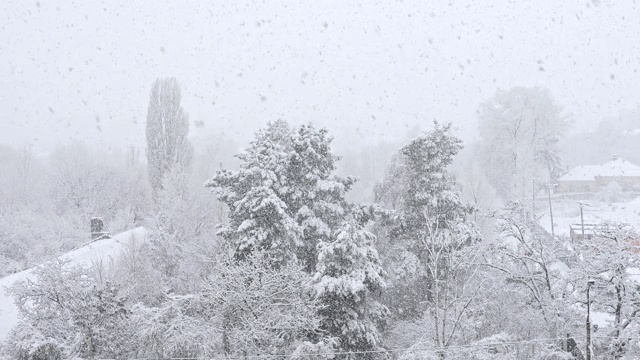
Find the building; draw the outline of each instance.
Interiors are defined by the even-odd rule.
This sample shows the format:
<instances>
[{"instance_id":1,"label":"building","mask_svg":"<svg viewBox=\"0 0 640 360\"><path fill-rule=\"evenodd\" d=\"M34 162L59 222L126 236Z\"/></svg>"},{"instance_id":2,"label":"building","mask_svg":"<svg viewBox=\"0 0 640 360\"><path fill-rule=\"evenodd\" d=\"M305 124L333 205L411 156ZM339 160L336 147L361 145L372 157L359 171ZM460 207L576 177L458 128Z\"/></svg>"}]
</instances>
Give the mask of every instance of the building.
<instances>
[{"instance_id":1,"label":"building","mask_svg":"<svg viewBox=\"0 0 640 360\"><path fill-rule=\"evenodd\" d=\"M571 170L559 178L557 182L556 193L594 193L612 183L618 183L624 191L640 190L640 166L634 164L618 157L614 156L613 160L601 165L585 165L579 166Z\"/></svg>"}]
</instances>

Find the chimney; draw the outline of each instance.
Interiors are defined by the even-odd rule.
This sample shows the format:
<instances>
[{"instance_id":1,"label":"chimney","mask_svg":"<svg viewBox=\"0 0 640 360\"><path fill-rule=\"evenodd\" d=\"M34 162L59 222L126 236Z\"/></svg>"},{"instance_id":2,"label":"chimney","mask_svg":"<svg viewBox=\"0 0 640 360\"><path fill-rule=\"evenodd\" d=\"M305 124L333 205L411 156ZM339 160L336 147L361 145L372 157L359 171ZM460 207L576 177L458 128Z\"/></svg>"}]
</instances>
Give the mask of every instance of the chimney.
<instances>
[{"instance_id":1,"label":"chimney","mask_svg":"<svg viewBox=\"0 0 640 360\"><path fill-rule=\"evenodd\" d=\"M91 220L91 234L92 240L98 240L103 238L107 238L109 237L109 233L105 231L104 230L104 222L102 218L100 217L92 217Z\"/></svg>"}]
</instances>

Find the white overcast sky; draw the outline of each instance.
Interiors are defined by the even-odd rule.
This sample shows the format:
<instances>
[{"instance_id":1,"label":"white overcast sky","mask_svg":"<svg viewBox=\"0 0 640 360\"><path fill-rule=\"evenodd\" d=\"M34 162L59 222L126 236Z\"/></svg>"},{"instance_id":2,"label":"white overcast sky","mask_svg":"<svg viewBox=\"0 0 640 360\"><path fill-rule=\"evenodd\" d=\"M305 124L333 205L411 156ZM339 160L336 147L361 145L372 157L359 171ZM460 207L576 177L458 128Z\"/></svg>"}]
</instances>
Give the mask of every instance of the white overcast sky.
<instances>
[{"instance_id":1,"label":"white overcast sky","mask_svg":"<svg viewBox=\"0 0 640 360\"><path fill-rule=\"evenodd\" d=\"M192 132L219 129L244 141L268 120L283 118L295 123L311 122L330 128L338 143L349 144L355 136L364 139L404 135L417 125L427 129L431 120L452 121L465 139L472 139L477 130L476 110L480 101L490 98L497 89L518 85L547 87L579 126L588 127L624 108L636 108L640 95L640 5L633 0L433 1L253 1L110 1L3 0L0 9L0 143L33 144L43 151L77 137L114 148L136 143L144 148L144 126L151 83L158 77L175 76L183 87L183 104L192 121L204 121L204 129L192 127Z\"/></svg>"}]
</instances>

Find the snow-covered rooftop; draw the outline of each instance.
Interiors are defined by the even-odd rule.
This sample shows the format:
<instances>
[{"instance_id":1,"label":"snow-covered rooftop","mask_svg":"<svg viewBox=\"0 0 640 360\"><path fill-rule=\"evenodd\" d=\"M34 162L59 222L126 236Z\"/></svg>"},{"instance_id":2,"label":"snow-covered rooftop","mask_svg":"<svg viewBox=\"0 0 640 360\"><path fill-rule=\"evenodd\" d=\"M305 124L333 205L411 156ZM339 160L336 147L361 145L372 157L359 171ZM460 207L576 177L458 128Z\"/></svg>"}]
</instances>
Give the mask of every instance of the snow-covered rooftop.
<instances>
[{"instance_id":1,"label":"snow-covered rooftop","mask_svg":"<svg viewBox=\"0 0 640 360\"><path fill-rule=\"evenodd\" d=\"M640 177L640 166L639 166L620 158L618 158L601 165L585 165L579 166L571 170L566 174L559 178L560 181L586 181L593 180L597 177L601 176L620 177Z\"/></svg>"},{"instance_id":2,"label":"snow-covered rooftop","mask_svg":"<svg viewBox=\"0 0 640 360\"><path fill-rule=\"evenodd\" d=\"M142 226L138 228L118 234L111 238L92 242L61 256L60 259L69 261L69 265L84 266L88 267L95 263L116 258L122 250L135 241L145 241L147 235L146 231ZM0 342L4 342L9 335L13 327L19 323L18 310L14 303L13 298L6 292L6 288L10 287L17 282L33 278L32 272L35 268L31 268L18 273L13 274L0 279Z\"/></svg>"},{"instance_id":3,"label":"snow-covered rooftop","mask_svg":"<svg viewBox=\"0 0 640 360\"><path fill-rule=\"evenodd\" d=\"M594 180L599 171L600 166L596 165L582 165L572 169L566 174L559 178L560 181L589 181Z\"/></svg>"}]
</instances>

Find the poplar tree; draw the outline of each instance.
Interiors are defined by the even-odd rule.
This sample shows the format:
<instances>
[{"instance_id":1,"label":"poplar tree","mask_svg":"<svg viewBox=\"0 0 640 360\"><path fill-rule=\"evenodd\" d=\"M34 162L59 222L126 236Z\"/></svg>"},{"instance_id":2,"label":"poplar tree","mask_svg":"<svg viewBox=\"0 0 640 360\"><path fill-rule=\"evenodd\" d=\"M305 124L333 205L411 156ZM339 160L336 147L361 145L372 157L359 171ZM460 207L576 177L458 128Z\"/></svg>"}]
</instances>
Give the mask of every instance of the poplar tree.
<instances>
[{"instance_id":1,"label":"poplar tree","mask_svg":"<svg viewBox=\"0 0 640 360\"><path fill-rule=\"evenodd\" d=\"M192 155L192 148L187 138L189 131L188 116L181 105L181 93L179 85L175 78L165 78L155 80L152 88L148 110L146 126L146 134L147 146L146 151L149 176L155 200L159 190L163 189L163 177L172 170L182 171L189 167Z\"/></svg>"}]
</instances>

